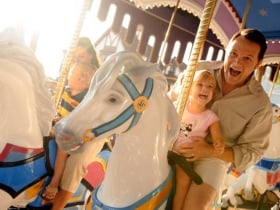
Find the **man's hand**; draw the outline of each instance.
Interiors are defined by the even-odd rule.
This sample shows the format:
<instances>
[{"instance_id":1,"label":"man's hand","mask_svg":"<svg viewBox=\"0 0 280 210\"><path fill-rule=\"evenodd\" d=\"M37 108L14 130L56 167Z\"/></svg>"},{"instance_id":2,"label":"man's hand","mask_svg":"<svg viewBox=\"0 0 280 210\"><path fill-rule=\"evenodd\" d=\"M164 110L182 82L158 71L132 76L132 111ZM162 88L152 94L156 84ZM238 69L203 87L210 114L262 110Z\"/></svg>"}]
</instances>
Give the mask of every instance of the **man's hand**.
<instances>
[{"instance_id":1,"label":"man's hand","mask_svg":"<svg viewBox=\"0 0 280 210\"><path fill-rule=\"evenodd\" d=\"M179 137L178 138L174 144L173 147L173 151L174 151L184 156L189 160L187 161L194 161L204 157L212 157L216 156L215 154L215 150L213 146L208 144L204 139L203 137L188 137L193 141L178 141Z\"/></svg>"}]
</instances>

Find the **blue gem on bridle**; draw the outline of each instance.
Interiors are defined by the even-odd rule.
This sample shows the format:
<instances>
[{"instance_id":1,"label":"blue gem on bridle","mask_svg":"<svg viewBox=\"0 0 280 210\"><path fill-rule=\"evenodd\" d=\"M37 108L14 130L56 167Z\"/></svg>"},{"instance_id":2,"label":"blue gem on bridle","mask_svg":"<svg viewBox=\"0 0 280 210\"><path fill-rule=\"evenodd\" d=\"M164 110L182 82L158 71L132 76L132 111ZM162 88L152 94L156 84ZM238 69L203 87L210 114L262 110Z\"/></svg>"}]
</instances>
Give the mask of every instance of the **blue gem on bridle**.
<instances>
[{"instance_id":1,"label":"blue gem on bridle","mask_svg":"<svg viewBox=\"0 0 280 210\"><path fill-rule=\"evenodd\" d=\"M148 104L148 100L150 97L152 93L153 89L153 79L149 77L146 80L145 84L144 89L141 94L139 92L133 83L126 74L122 74L118 76L118 80L124 87L133 101L133 103L119 115L114 119L95 128L86 130L84 136L84 142L87 142L92 140L96 137L123 124L133 116L133 118L129 126L125 132L127 131L137 124L144 110L147 108ZM94 136L90 136L91 133L95 134L94 135Z\"/></svg>"}]
</instances>

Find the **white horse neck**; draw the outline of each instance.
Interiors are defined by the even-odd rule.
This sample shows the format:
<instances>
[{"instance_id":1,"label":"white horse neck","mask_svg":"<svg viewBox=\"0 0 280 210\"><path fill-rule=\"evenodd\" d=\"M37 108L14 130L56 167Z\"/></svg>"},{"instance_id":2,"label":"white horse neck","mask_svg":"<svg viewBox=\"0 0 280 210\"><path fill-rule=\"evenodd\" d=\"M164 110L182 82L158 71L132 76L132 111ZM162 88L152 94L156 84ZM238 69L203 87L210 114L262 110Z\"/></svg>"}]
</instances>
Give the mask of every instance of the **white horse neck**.
<instances>
[{"instance_id":1,"label":"white horse neck","mask_svg":"<svg viewBox=\"0 0 280 210\"><path fill-rule=\"evenodd\" d=\"M0 59L0 66L5 66L0 72L1 96L1 100L5 102L0 105L1 118L0 131L0 153L7 143L13 144L19 146L23 146L29 148L38 148L42 147L42 134L40 130L35 106L36 104L35 100L34 89L30 75L25 71L21 69L22 67L13 63L2 61Z\"/></svg>"},{"instance_id":2,"label":"white horse neck","mask_svg":"<svg viewBox=\"0 0 280 210\"><path fill-rule=\"evenodd\" d=\"M168 176L170 169L167 160L167 152L171 140L167 139L166 135L167 131L167 123L163 122L157 121L158 117L147 113L146 115L142 117L136 126L126 133L122 134L117 138L108 164L106 170L105 178L99 191L98 196L101 201L115 207L125 206L139 200L164 182Z\"/></svg>"}]
</instances>

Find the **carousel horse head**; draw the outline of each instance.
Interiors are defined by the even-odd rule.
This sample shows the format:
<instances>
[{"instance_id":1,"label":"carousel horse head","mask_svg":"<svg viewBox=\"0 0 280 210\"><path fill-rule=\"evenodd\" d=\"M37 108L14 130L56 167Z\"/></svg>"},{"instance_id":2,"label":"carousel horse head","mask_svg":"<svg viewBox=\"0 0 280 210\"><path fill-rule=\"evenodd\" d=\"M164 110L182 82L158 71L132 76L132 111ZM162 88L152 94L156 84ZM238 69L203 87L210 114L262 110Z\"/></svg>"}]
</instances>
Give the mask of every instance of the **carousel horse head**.
<instances>
[{"instance_id":1,"label":"carousel horse head","mask_svg":"<svg viewBox=\"0 0 280 210\"><path fill-rule=\"evenodd\" d=\"M93 77L88 93L80 104L71 114L60 121L55 127L58 145L64 150L73 150L77 147L85 142L94 139L101 139L109 136L113 134L120 134L134 128L143 115L147 115L146 112L155 112L151 115L156 115L160 118L153 120L158 120L165 117L165 123L175 123L178 118L174 108L166 95L167 87L166 77L158 70L156 65L143 61L141 57L137 54L132 52L122 52L116 54L103 64ZM150 127L148 128L158 127L154 123L150 122L143 128ZM162 102L166 102L171 108L171 110L165 110L168 106ZM165 112L171 116L169 118L163 115ZM85 128L93 128L85 132Z\"/></svg>"},{"instance_id":2,"label":"carousel horse head","mask_svg":"<svg viewBox=\"0 0 280 210\"><path fill-rule=\"evenodd\" d=\"M0 209L6 209L11 205L23 204L29 201L28 195L27 197L24 191L25 187L21 186L14 188L7 183L15 175L18 181L18 174L23 171L12 171L12 167L13 163L18 166L31 156L31 153L41 150L43 146L43 136L48 134L51 124L52 116L54 116L54 108L50 93L45 86L45 78L43 69L31 49L24 45L20 40L9 38L3 34L0 34L0 85L1 89L0 94L1 101L0 108L1 123L0 124L0 165L1 183L0 194L1 200L0 205ZM31 168L29 170L35 170Z\"/></svg>"},{"instance_id":3,"label":"carousel horse head","mask_svg":"<svg viewBox=\"0 0 280 210\"><path fill-rule=\"evenodd\" d=\"M166 198L170 189L170 168L167 161L167 152L179 129L179 118L174 106L167 96L167 82L165 76L158 70L157 65L144 61L137 53L131 52L121 52L113 55L98 69L91 82L91 85L87 94L83 100L74 111L57 123L55 127L56 135L56 140L61 149L76 152L83 152L87 144L91 144L114 134L116 134L115 144L108 163L105 174L105 178L98 192L98 199L103 203L112 207L130 206L132 209L136 208L135 203L142 205L139 201L152 192L154 197L163 187L165 190L165 195L159 195L163 198ZM158 207L165 202L159 199L156 205ZM120 188L125 186L126 190Z\"/></svg>"}]
</instances>

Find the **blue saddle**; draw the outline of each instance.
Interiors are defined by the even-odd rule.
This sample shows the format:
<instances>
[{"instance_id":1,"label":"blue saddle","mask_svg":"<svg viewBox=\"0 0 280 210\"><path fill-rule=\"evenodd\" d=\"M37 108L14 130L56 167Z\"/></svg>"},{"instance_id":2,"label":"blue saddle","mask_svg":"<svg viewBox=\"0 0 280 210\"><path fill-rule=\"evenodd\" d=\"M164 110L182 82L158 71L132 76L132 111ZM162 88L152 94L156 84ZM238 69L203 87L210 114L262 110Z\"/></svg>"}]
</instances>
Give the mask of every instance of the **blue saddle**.
<instances>
[{"instance_id":1,"label":"blue saddle","mask_svg":"<svg viewBox=\"0 0 280 210\"><path fill-rule=\"evenodd\" d=\"M41 189L37 189L39 190L37 197L30 203L26 207L27 209L38 210L46 210L50 209L50 204L46 204L42 199L41 195L45 188L49 183L53 174L53 170L56 156L57 149L57 145L53 137L44 137L43 142L43 148L41 149L29 150L31 149L22 148L12 145L8 145L6 150L4 150L0 156L0 188L5 191L11 195L11 197L16 198L18 195L32 186L40 182L43 182ZM83 180L73 197L72 201L67 204L66 209L75 209L75 206L82 205L86 203L88 192L93 190L93 187L85 180ZM14 208L11 206L10 210Z\"/></svg>"}]
</instances>

